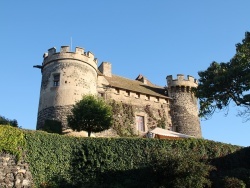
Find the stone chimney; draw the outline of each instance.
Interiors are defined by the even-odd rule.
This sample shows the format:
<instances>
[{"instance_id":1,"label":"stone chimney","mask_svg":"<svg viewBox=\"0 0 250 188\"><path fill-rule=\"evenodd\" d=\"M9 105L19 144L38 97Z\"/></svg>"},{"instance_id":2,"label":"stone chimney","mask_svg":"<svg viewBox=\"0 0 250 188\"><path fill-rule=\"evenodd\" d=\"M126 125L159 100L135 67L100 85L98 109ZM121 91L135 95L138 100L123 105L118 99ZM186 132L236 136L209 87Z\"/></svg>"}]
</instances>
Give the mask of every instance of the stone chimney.
<instances>
[{"instance_id":1,"label":"stone chimney","mask_svg":"<svg viewBox=\"0 0 250 188\"><path fill-rule=\"evenodd\" d=\"M105 76L110 77L112 77L112 70L111 63L107 62L102 62L100 66L98 68L101 73Z\"/></svg>"}]
</instances>

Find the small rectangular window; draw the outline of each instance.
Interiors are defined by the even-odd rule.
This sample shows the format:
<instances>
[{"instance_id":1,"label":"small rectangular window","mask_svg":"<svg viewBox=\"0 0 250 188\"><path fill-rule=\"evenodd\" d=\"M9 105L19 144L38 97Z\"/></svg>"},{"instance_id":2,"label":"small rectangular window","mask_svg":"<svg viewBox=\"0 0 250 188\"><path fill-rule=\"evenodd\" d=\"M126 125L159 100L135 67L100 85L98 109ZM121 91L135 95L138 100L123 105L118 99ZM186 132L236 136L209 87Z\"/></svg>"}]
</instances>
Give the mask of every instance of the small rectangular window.
<instances>
[{"instance_id":1,"label":"small rectangular window","mask_svg":"<svg viewBox=\"0 0 250 188\"><path fill-rule=\"evenodd\" d=\"M146 95L146 100L150 100L150 95Z\"/></svg>"},{"instance_id":2,"label":"small rectangular window","mask_svg":"<svg viewBox=\"0 0 250 188\"><path fill-rule=\"evenodd\" d=\"M55 74L54 77L53 85L54 87L58 87L60 84L60 74Z\"/></svg>"}]
</instances>

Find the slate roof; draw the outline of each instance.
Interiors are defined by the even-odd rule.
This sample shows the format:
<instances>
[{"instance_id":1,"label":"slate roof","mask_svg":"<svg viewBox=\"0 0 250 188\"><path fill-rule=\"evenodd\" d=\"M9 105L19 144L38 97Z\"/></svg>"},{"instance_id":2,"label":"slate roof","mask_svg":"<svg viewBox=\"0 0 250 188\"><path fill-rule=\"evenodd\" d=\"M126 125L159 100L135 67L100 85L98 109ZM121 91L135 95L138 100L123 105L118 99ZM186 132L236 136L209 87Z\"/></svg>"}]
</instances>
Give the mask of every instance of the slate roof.
<instances>
[{"instance_id":1,"label":"slate roof","mask_svg":"<svg viewBox=\"0 0 250 188\"><path fill-rule=\"evenodd\" d=\"M103 76L106 78L110 85L108 86L121 89L126 90L132 91L153 96L157 96L163 98L169 98L165 93L166 89L163 87L157 86L153 84L149 81L147 79L147 84L142 83L142 82L137 80L133 80L119 76L113 74L112 77Z\"/></svg>"}]
</instances>

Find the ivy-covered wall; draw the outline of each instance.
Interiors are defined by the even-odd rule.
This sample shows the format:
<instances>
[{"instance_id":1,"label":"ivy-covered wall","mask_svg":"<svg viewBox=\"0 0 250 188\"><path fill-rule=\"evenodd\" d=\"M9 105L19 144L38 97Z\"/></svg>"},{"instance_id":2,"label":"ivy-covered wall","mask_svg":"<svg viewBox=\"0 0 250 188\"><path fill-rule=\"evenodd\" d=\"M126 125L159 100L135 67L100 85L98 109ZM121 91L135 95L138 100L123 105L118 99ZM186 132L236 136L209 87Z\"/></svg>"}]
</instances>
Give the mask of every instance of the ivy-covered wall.
<instances>
[{"instance_id":1,"label":"ivy-covered wall","mask_svg":"<svg viewBox=\"0 0 250 188\"><path fill-rule=\"evenodd\" d=\"M146 128L145 133L149 130L151 130L156 127L167 128L168 123L165 108L158 108L152 107L149 105L133 105L129 103L118 102L114 100L112 100L108 103L112 106L113 112L113 116L114 120L112 128L116 131L119 136L124 137L133 136L137 136L144 133L142 133L138 132L136 125L136 115L141 115L145 118L146 118L144 123L145 123Z\"/></svg>"},{"instance_id":2,"label":"ivy-covered wall","mask_svg":"<svg viewBox=\"0 0 250 188\"><path fill-rule=\"evenodd\" d=\"M10 187L17 187L27 188L32 187L33 183L33 181L31 173L29 169L29 164L24 160L25 156L25 152L26 144L25 135L21 129L18 129L11 126L5 125L0 125L0 186L1 188Z\"/></svg>"}]
</instances>

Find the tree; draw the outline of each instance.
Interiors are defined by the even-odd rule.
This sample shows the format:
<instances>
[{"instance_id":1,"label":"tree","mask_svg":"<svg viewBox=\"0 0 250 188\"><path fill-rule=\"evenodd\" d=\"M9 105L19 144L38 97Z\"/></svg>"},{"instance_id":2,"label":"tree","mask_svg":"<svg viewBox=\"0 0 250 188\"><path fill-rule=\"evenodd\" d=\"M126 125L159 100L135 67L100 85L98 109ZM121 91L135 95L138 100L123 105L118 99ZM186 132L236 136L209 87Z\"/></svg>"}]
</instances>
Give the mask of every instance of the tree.
<instances>
[{"instance_id":1,"label":"tree","mask_svg":"<svg viewBox=\"0 0 250 188\"><path fill-rule=\"evenodd\" d=\"M199 76L199 83L198 87L194 90L196 97L199 98L200 109L199 116L206 118L212 116L216 109L220 110L227 109L231 101L238 106L244 107L244 110L240 112L240 115L245 116L249 121L250 105L250 46L250 32L246 32L244 38L241 43L236 44L236 53L230 61L226 63L222 62L223 63L212 62L207 70L198 72Z\"/></svg>"},{"instance_id":2,"label":"tree","mask_svg":"<svg viewBox=\"0 0 250 188\"><path fill-rule=\"evenodd\" d=\"M13 119L15 120L12 120L8 119L3 116L0 115L0 124L5 125L9 125L13 127L18 127L18 123L17 120Z\"/></svg>"},{"instance_id":3,"label":"tree","mask_svg":"<svg viewBox=\"0 0 250 188\"><path fill-rule=\"evenodd\" d=\"M101 98L97 98L91 95L88 95L83 97L83 99L76 103L71 110L72 114L67 117L69 127L77 131L83 131L83 130L88 132L88 136L90 136L91 132L99 132L107 129L111 127L112 123L112 107L107 104Z\"/></svg>"}]
</instances>

